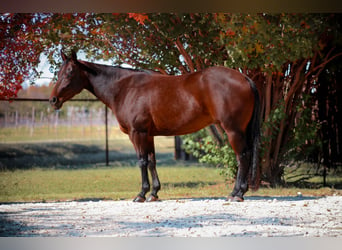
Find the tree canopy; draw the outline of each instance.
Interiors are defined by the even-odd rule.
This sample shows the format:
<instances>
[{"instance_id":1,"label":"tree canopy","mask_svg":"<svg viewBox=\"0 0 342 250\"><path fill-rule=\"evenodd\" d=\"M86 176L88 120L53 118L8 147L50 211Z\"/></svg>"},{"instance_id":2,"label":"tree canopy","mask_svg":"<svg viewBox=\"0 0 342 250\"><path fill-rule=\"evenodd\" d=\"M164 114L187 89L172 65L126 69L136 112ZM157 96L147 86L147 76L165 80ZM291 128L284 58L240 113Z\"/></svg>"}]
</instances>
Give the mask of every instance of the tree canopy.
<instances>
[{"instance_id":1,"label":"tree canopy","mask_svg":"<svg viewBox=\"0 0 342 250\"><path fill-rule=\"evenodd\" d=\"M36 70L42 52L47 55L54 68L59 60L58 50L62 48L69 50L83 50L90 60L99 59L114 60L119 64L125 62L135 67L155 69L167 74L177 74L194 71L213 65L225 65L233 68L252 69L275 72L282 71L282 66L287 62L293 62L300 59L313 57L314 53L322 50L326 45L321 36L329 28L326 22L333 17L329 15L317 15L311 14L301 15L279 14L275 15L261 14L250 15L213 13L193 14L174 14L170 13L138 14L131 13L123 14L104 14L82 13L66 14L36 13L34 14L4 14L0 16L1 42L1 97L9 97L16 94L24 80L33 80L40 75Z\"/></svg>"}]
</instances>

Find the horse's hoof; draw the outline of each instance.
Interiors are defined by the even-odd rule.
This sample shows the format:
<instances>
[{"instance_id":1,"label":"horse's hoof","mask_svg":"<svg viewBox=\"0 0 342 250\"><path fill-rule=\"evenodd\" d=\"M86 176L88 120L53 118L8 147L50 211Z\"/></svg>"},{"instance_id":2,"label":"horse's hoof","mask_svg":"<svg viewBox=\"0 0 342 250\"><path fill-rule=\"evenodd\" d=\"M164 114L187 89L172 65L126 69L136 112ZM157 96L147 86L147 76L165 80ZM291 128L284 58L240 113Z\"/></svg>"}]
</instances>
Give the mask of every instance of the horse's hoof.
<instances>
[{"instance_id":1,"label":"horse's hoof","mask_svg":"<svg viewBox=\"0 0 342 250\"><path fill-rule=\"evenodd\" d=\"M156 196L150 195L146 201L148 202L152 202L159 201L158 197Z\"/></svg>"},{"instance_id":2,"label":"horse's hoof","mask_svg":"<svg viewBox=\"0 0 342 250\"><path fill-rule=\"evenodd\" d=\"M244 202L244 198L242 197L235 196L233 201L236 202Z\"/></svg>"},{"instance_id":3,"label":"horse's hoof","mask_svg":"<svg viewBox=\"0 0 342 250\"><path fill-rule=\"evenodd\" d=\"M135 202L142 202L140 203L145 202L146 198L144 197L138 196L132 201Z\"/></svg>"},{"instance_id":4,"label":"horse's hoof","mask_svg":"<svg viewBox=\"0 0 342 250\"><path fill-rule=\"evenodd\" d=\"M242 202L245 200L243 198L236 196L232 197L234 196L228 196L226 200L226 201L233 202Z\"/></svg>"}]
</instances>

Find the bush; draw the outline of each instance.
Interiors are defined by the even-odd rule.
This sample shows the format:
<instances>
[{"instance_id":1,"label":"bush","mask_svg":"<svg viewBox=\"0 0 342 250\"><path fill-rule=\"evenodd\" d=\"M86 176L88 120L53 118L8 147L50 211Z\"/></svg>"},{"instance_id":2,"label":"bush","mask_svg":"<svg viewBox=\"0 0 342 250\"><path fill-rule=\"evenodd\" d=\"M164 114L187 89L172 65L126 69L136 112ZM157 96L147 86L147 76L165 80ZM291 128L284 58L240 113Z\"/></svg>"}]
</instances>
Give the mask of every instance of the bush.
<instances>
[{"instance_id":1,"label":"bush","mask_svg":"<svg viewBox=\"0 0 342 250\"><path fill-rule=\"evenodd\" d=\"M224 176L227 181L235 178L237 173L237 167L238 167L236 159L235 154L229 143L226 135L224 133L224 138L225 146L220 146L218 142L217 143L209 133L207 129L203 129L193 134L182 136L183 144L183 149L188 153L190 153L200 160L199 162L208 164L216 167L220 169L220 175Z\"/></svg>"},{"instance_id":2,"label":"bush","mask_svg":"<svg viewBox=\"0 0 342 250\"><path fill-rule=\"evenodd\" d=\"M294 162L309 161L309 157L315 157L314 162L318 162L318 152L322 152L322 142L318 133L320 129L320 124L317 120L313 118L314 113L313 110L313 106L310 95L303 95L302 99L301 99L296 108L297 116L294 122L294 127L289 135L289 141L284 149L285 153L283 154L282 163L287 165L289 160Z\"/></svg>"}]
</instances>

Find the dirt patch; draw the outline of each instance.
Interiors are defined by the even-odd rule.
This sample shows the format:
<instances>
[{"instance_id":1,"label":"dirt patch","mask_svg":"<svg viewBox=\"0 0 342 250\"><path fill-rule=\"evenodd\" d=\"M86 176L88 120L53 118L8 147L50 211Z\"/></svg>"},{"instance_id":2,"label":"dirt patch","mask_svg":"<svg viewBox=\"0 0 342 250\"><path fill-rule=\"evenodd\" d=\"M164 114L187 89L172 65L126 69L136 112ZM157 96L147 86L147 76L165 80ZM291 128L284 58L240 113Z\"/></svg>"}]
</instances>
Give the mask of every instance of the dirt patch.
<instances>
[{"instance_id":1,"label":"dirt patch","mask_svg":"<svg viewBox=\"0 0 342 250\"><path fill-rule=\"evenodd\" d=\"M274 236L342 236L342 196L332 196L328 197L248 197L244 203L234 203L228 202L223 199L196 199L168 200L152 203L134 203L130 201L92 201L80 202L36 203L6 204L0 205L0 236L67 236L71 237L136 236L190 237L259 236L265 237Z\"/></svg>"}]
</instances>

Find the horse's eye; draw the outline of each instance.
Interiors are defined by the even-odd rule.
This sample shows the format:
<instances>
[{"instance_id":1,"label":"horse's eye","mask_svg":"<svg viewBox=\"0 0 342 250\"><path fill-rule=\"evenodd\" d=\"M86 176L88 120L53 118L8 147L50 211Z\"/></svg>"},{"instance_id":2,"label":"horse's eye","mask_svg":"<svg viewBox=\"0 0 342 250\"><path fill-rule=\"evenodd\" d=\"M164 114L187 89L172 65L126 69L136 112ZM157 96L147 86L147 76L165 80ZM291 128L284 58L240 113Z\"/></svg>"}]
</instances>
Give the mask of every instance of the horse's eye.
<instances>
[{"instance_id":1,"label":"horse's eye","mask_svg":"<svg viewBox=\"0 0 342 250\"><path fill-rule=\"evenodd\" d=\"M66 70L68 71L66 72L68 77L71 77L73 73L72 69L68 69L70 70Z\"/></svg>"}]
</instances>

